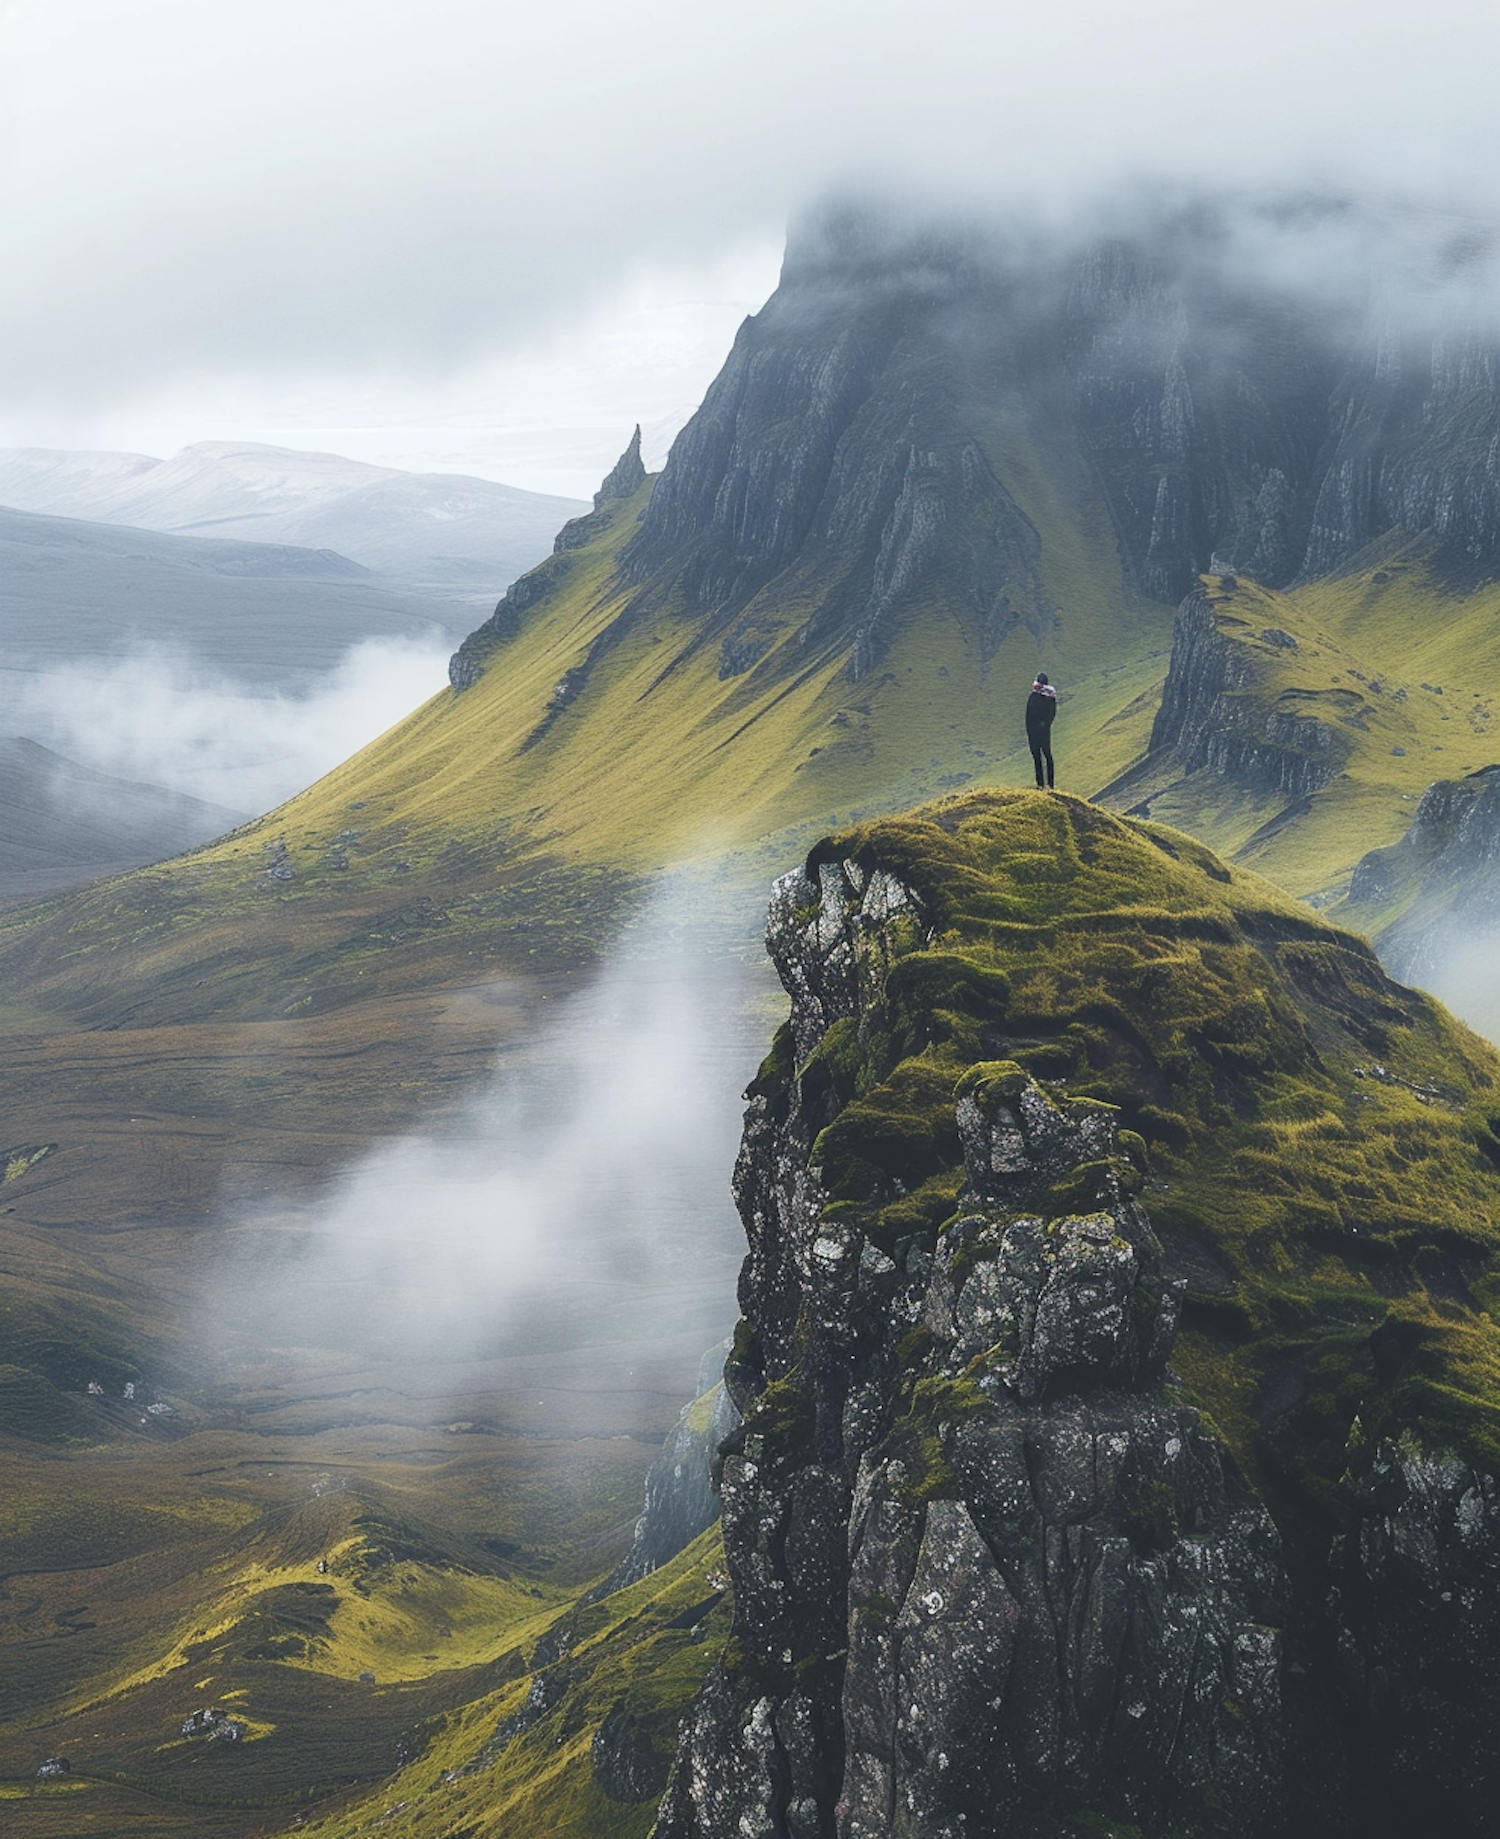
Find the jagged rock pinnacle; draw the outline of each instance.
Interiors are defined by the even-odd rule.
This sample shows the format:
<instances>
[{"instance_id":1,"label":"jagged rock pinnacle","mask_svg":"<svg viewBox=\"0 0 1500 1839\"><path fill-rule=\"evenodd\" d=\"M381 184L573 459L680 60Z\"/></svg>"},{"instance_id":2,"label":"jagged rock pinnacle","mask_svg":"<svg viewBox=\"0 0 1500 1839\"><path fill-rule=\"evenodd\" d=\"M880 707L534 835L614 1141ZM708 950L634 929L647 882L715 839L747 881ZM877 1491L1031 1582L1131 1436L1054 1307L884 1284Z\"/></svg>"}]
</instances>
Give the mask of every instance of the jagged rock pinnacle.
<instances>
[{"instance_id":1,"label":"jagged rock pinnacle","mask_svg":"<svg viewBox=\"0 0 1500 1839\"><path fill-rule=\"evenodd\" d=\"M594 510L599 510L608 502L629 498L641 487L647 476L641 454L641 427L637 424L631 439L623 453L594 496Z\"/></svg>"}]
</instances>

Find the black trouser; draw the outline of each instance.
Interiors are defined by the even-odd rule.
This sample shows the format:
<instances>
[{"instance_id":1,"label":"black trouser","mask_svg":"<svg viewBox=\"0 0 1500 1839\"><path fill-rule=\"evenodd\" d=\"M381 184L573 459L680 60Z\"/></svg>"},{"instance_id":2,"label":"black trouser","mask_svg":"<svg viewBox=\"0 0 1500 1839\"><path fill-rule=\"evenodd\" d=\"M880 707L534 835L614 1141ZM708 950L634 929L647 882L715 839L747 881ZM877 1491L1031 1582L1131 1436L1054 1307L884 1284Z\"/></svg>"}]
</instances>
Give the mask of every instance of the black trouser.
<instances>
[{"instance_id":1,"label":"black trouser","mask_svg":"<svg viewBox=\"0 0 1500 1839\"><path fill-rule=\"evenodd\" d=\"M1050 746L1050 729L1028 730L1028 741L1035 768L1036 786L1054 787L1054 766ZM1042 771L1045 761L1045 779Z\"/></svg>"}]
</instances>

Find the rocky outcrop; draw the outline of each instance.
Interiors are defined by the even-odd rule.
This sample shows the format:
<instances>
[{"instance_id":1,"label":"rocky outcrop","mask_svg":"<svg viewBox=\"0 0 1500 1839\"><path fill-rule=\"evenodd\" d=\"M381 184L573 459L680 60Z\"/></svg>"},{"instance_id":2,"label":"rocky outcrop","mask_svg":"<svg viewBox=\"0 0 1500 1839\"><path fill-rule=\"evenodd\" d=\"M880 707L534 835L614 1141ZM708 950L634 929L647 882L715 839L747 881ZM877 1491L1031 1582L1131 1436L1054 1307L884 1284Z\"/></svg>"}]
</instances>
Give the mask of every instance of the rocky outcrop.
<instances>
[{"instance_id":1,"label":"rocky outcrop","mask_svg":"<svg viewBox=\"0 0 1500 1839\"><path fill-rule=\"evenodd\" d=\"M1500 1722L1500 1688L1495 1661L1500 1645L1500 1484L1457 1459L1425 1453L1416 1442L1367 1444L1356 1423L1349 1456L1360 1511L1356 1526L1336 1548L1331 1604L1341 1665L1351 1701L1360 1711L1370 1755L1380 1759L1396 1803L1388 1810L1394 1830L1493 1833L1500 1794L1500 1753L1494 1734Z\"/></svg>"},{"instance_id":2,"label":"rocky outcrop","mask_svg":"<svg viewBox=\"0 0 1500 1839\"><path fill-rule=\"evenodd\" d=\"M647 476L641 452L642 438L640 425L637 423L630 441L594 496L594 510L598 511L610 502L628 499L634 496L646 482Z\"/></svg>"},{"instance_id":3,"label":"rocky outcrop","mask_svg":"<svg viewBox=\"0 0 1500 1839\"><path fill-rule=\"evenodd\" d=\"M1348 739L1322 717L1299 708L1295 691L1273 698L1259 694L1256 661L1243 621L1217 607L1213 598L1201 587L1184 600L1175 619L1171 659L1150 741L1151 755L1171 750L1180 771L1191 773L1207 770L1242 786L1296 800L1330 783L1344 767L1351 751ZM1274 650L1296 650L1296 640L1277 628L1254 635Z\"/></svg>"},{"instance_id":4,"label":"rocky outcrop","mask_svg":"<svg viewBox=\"0 0 1500 1839\"><path fill-rule=\"evenodd\" d=\"M627 1705L619 1702L605 1717L591 1742L591 1764L594 1781L610 1799L629 1804L642 1804L659 1795L666 1781L668 1762L654 1747L649 1727L631 1714Z\"/></svg>"},{"instance_id":5,"label":"rocky outcrop","mask_svg":"<svg viewBox=\"0 0 1500 1839\"><path fill-rule=\"evenodd\" d=\"M1353 922L1374 930L1384 963L1403 980L1431 986L1459 947L1472 952L1500 934L1500 766L1488 766L1460 781L1437 781L1424 792L1407 833L1397 844L1367 853L1358 863L1351 878L1345 909Z\"/></svg>"},{"instance_id":6,"label":"rocky outcrop","mask_svg":"<svg viewBox=\"0 0 1500 1839\"><path fill-rule=\"evenodd\" d=\"M1077 979L1094 1065L1117 1043L1146 1128L1175 1082L1200 1093L1221 1134L1238 1128L1211 1086L1254 1116L1252 1065L1273 1103L1347 1051L1366 1056L1402 1009L1366 949L1290 909L1236 911L1235 876L1181 838L1127 843L1127 827L1083 805L1019 796L973 798L824 847L773 893L768 939L792 1012L750 1091L735 1189L749 1244L726 1383L745 1420L723 1445L720 1486L735 1635L687 1719L655 1839L1057 1838L1127 1828L1151 1839L1405 1834L1430 1802L1465 1836L1494 1832L1494 1718L1500 1702L1500 1489L1482 1461L1432 1452L1465 1421L1411 1388L1439 1371L1446 1308L1456 1336L1491 1335L1469 1289L1493 1252L1401 1227L1422 1286L1337 1355L1335 1319L1302 1344L1255 1343L1252 1262L1213 1239L1201 1198L1185 1212L1116 1107L991 1053L1012 1037L1035 1065L1062 1065L1043 1028ZM1203 979L1235 949L1261 968L1244 1001L1218 993L1191 1046L1161 1020L1180 1000L1201 1015ZM1361 1245L1387 1228L1355 1214L1347 1227L1313 1229L1304 1254L1326 1273L1333 1244ZM1141 940L1099 904L1107 884L1142 902ZM1256 1428L1235 1447L1204 1406L1204 1389ZM1496 1152L1468 1146L1463 1167L1490 1194ZM1191 1383L1173 1368L1186 1305L1192 1305ZM1431 1086L1405 1104L1424 1117L1459 1100ZM1371 1075L1363 1061L1343 1078L1358 1119ZM1257 1204L1225 1175L1227 1220ZM1368 1194L1371 1163L1350 1150L1354 1192ZM1415 1095L1417 1084L1381 1064L1385 1087ZM1151 857L1179 865L1158 883Z\"/></svg>"},{"instance_id":7,"label":"rocky outcrop","mask_svg":"<svg viewBox=\"0 0 1500 1839\"><path fill-rule=\"evenodd\" d=\"M719 1676L694 1713L657 1829L660 1838L737 1833L1040 1834L1094 1811L1179 1834L1265 1833L1280 1799L1278 1534L1199 1411L1173 1397L1164 1379L1181 1290L1168 1279L1110 1108L1054 1095L1006 1064L961 1081L954 1117L966 1176L959 1217L930 1249L920 1237L883 1248L842 1226L810 1161L818 1111L761 1090L751 1100L736 1190L752 1243L742 1285L748 1329L728 1372L748 1418L723 1459L724 1524L743 1661ZM922 909L910 887L846 861L777 884L769 944L794 1001L791 1027L799 1062L867 1009Z\"/></svg>"},{"instance_id":8,"label":"rocky outcrop","mask_svg":"<svg viewBox=\"0 0 1500 1839\"><path fill-rule=\"evenodd\" d=\"M521 633L526 615L568 580L571 554L605 532L612 521L611 509L638 492L647 480L641 456L641 431L638 424L629 444L594 496L594 511L568 521L556 537L552 555L512 583L487 621L468 635L449 661L449 683L456 692L474 687L491 657Z\"/></svg>"},{"instance_id":9,"label":"rocky outcrop","mask_svg":"<svg viewBox=\"0 0 1500 1839\"><path fill-rule=\"evenodd\" d=\"M646 1477L643 1508L627 1555L594 1594L604 1595L647 1577L719 1519L719 1501L711 1480L719 1448L739 1423L739 1414L722 1383L716 1380L682 1413ZM721 1366L724 1349L717 1350Z\"/></svg>"}]
</instances>

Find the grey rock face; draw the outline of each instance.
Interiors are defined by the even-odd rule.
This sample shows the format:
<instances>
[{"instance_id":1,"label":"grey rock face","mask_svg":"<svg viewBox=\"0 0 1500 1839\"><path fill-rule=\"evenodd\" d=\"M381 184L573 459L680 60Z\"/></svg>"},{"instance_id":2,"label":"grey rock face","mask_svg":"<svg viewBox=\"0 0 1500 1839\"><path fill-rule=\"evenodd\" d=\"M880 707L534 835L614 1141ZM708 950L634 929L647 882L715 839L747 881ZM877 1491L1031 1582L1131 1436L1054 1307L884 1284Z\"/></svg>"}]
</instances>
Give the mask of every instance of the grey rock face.
<instances>
[{"instance_id":1,"label":"grey rock face","mask_svg":"<svg viewBox=\"0 0 1500 1839\"><path fill-rule=\"evenodd\" d=\"M625 1587L654 1572L719 1519L719 1501L711 1482L712 1467L720 1445L740 1423L739 1414L721 1382L682 1413L646 1478L644 1505L629 1552L597 1592L600 1596Z\"/></svg>"},{"instance_id":2,"label":"grey rock face","mask_svg":"<svg viewBox=\"0 0 1500 1839\"><path fill-rule=\"evenodd\" d=\"M617 1704L605 1717L591 1743L591 1761L594 1777L605 1794L617 1801L636 1804L647 1802L662 1791L667 1775L667 1759L654 1750L649 1730L631 1716L625 1704Z\"/></svg>"},{"instance_id":3,"label":"grey rock face","mask_svg":"<svg viewBox=\"0 0 1500 1839\"><path fill-rule=\"evenodd\" d=\"M673 586L719 641L725 676L753 667L777 628L778 610L757 603L759 592L788 569L818 579L817 606L799 629L804 647L845 649L855 678L873 669L896 622L920 594L945 598L971 627L985 656L1016 623L1046 624L1051 611L1039 578L1039 536L988 461L968 399L967 366L946 343L952 313L963 310L951 284L899 273L866 291L783 288L760 315L746 323L700 411L679 437L624 562L633 581Z\"/></svg>"},{"instance_id":4,"label":"grey rock face","mask_svg":"<svg viewBox=\"0 0 1500 1839\"><path fill-rule=\"evenodd\" d=\"M1325 721L1276 704L1268 708L1244 692L1253 686L1252 661L1245 647L1225 640L1209 596L1199 588L1185 598L1175 619L1171 663L1149 743L1152 755L1172 748L1184 772L1207 770L1254 789L1298 799L1330 783L1344 767L1351 750L1347 740ZM1260 639L1277 649L1288 649L1289 634L1268 630Z\"/></svg>"},{"instance_id":5,"label":"grey rock face","mask_svg":"<svg viewBox=\"0 0 1500 1839\"><path fill-rule=\"evenodd\" d=\"M1303 572L1312 577L1335 568L1366 542L1393 529L1433 532L1449 565L1463 573L1491 576L1500 550L1500 353L1488 339L1461 328L1422 338L1382 337L1368 354L1351 365L1331 403L1337 438L1313 511Z\"/></svg>"},{"instance_id":6,"label":"grey rock face","mask_svg":"<svg viewBox=\"0 0 1500 1839\"><path fill-rule=\"evenodd\" d=\"M1301 561L1327 428L1322 410L1337 377L1337 358L1286 309L1203 280L1207 270L1170 250L1113 242L1057 256L1007 250L980 238L883 237L879 223L817 224L790 248L780 290L742 332L702 408L679 438L625 561L632 580L678 595L719 639L726 675L753 667L778 629L778 607L761 593L778 577L818 604L798 632L803 646L844 648L854 677L873 671L901 618L921 603L943 602L972 630L982 659L1018 623L1042 637L1057 616L1041 582L1041 541L996 455L997 417L1028 442L1039 429L1061 439L1105 489L1127 577L1154 598L1178 599L1218 546L1268 581L1288 580Z\"/></svg>"},{"instance_id":7,"label":"grey rock face","mask_svg":"<svg viewBox=\"0 0 1500 1839\"><path fill-rule=\"evenodd\" d=\"M1129 1820L1151 1835L1269 1835L1282 1825L1281 1553L1277 1532L1210 1427L1172 1388L1166 1370L1179 1304L1106 1106L1068 1099L1003 1066L960 1081L954 1116L967 1179L959 1217L936 1237L879 1247L826 1206L813 1148L827 1102L813 1079L764 1078L753 1088L735 1187L750 1244L740 1290L745 1318L725 1375L746 1420L725 1445L721 1475L725 1541L735 1596L737 1652L720 1664L690 1716L658 1819L657 1838L1047 1835L1089 1818ZM922 902L897 877L842 860L777 884L767 942L793 1000L791 1032L799 1067L838 1027L862 1022L901 949L926 937Z\"/></svg>"},{"instance_id":8,"label":"grey rock face","mask_svg":"<svg viewBox=\"0 0 1500 1839\"><path fill-rule=\"evenodd\" d=\"M600 510L608 502L631 498L646 481L647 476L641 453L641 428L637 423L630 441L594 496L594 510Z\"/></svg>"},{"instance_id":9,"label":"grey rock face","mask_svg":"<svg viewBox=\"0 0 1500 1839\"><path fill-rule=\"evenodd\" d=\"M1494 1831L1500 1788L1500 1752L1495 1741L1500 1703L1494 1656L1500 1651L1500 1489L1493 1478L1454 1460L1388 1444L1366 1451L1356 1440L1351 1456L1360 1511L1357 1527L1336 1549L1331 1603L1340 1659L1351 1698L1364 1715L1370 1755L1380 1759L1394 1801L1390 1813L1395 1829L1486 1833Z\"/></svg>"},{"instance_id":10,"label":"grey rock face","mask_svg":"<svg viewBox=\"0 0 1500 1839\"><path fill-rule=\"evenodd\" d=\"M1153 1830L1261 1832L1274 1825L1281 1768L1279 1634L1254 1613L1275 1598L1279 1549L1263 1515L1226 1476L1220 1452L1192 1412L1145 1413L1117 1402L1025 1417L1000 1439L970 1431L955 1446L964 1499L905 1505L907 1476L877 1469L862 1476L856 1511L850 1589L851 1642L843 1698L849 1740L840 1830L851 1834L1049 1831L1069 1809L1123 1807ZM1155 1531L1121 1514L1128 1501L1164 1514ZM1188 1510L1187 1534L1167 1531L1174 1507Z\"/></svg>"},{"instance_id":11,"label":"grey rock face","mask_svg":"<svg viewBox=\"0 0 1500 1839\"><path fill-rule=\"evenodd\" d=\"M1395 846L1370 852L1355 866L1347 901L1357 922L1384 921L1377 938L1382 958L1394 976L1429 986L1456 944L1472 947L1500 930L1500 767L1488 766L1460 781L1437 781L1424 792L1406 835ZM1386 912L1394 902L1400 908L1393 918Z\"/></svg>"}]
</instances>

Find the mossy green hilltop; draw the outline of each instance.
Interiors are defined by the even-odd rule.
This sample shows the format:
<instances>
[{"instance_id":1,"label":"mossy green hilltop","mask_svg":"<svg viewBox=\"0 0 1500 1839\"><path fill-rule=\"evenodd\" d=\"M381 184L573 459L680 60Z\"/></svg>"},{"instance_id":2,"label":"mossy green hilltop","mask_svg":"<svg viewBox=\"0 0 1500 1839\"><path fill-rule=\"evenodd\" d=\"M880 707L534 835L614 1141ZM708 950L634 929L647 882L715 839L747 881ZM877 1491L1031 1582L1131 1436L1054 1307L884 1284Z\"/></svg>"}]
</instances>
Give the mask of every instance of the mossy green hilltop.
<instances>
[{"instance_id":1,"label":"mossy green hilltop","mask_svg":"<svg viewBox=\"0 0 1500 1839\"><path fill-rule=\"evenodd\" d=\"M1178 831L1114 817L1069 796L990 792L838 833L815 847L810 865L846 858L891 873L920 896L930 933L897 958L868 1022L836 1025L805 1067L791 1068L784 1038L761 1074L762 1090L792 1077L827 1086L830 1120L817 1149L831 1194L886 1251L954 1215L962 1168L953 1122L955 1088L1023 1072L1068 1095L1118 1106L1136 1164L1128 1177L1191 1285L1176 1365L1253 1475L1336 1518L1346 1436L1357 1413L1368 1436L1405 1434L1493 1471L1500 1467L1500 1056L1428 998L1387 979L1368 945Z\"/></svg>"},{"instance_id":2,"label":"mossy green hilltop","mask_svg":"<svg viewBox=\"0 0 1500 1839\"><path fill-rule=\"evenodd\" d=\"M661 1805L659 1839L711 1839L815 1805L855 1832L1024 1832L1067 1839L1126 1818L1150 1839L1406 1833L1424 1814L1475 1839L1493 1829L1500 1439L1500 1059L1432 1002L1386 978L1369 946L1178 832L1117 817L1063 794L979 793L833 834L776 889L767 936L793 1011L752 1088L735 1188L749 1244L727 1384L745 1419L722 1447L723 1532L738 1635L693 1708ZM741 1736L759 1728L788 1733L783 1751Z\"/></svg>"}]
</instances>

